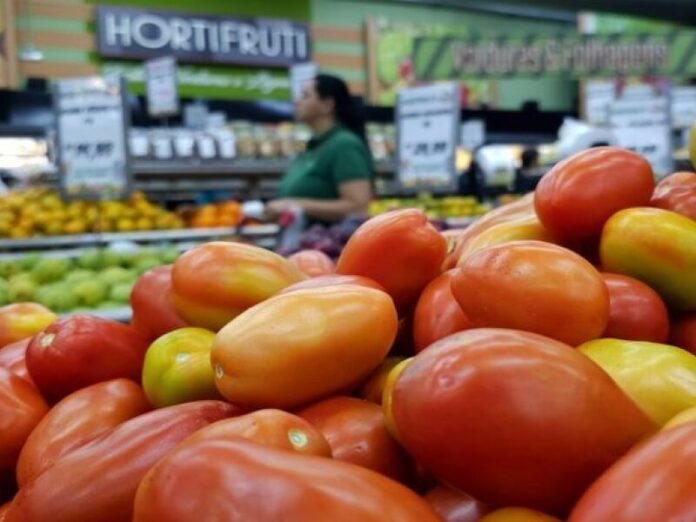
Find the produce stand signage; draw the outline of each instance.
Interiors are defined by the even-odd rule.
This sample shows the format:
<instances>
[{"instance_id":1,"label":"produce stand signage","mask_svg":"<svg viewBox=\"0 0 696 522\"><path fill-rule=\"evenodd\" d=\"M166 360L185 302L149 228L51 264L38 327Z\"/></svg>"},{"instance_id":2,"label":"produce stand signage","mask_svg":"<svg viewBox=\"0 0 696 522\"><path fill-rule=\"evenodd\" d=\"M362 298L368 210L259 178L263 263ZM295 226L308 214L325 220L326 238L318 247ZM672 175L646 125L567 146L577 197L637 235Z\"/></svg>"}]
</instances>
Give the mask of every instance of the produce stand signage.
<instances>
[{"instance_id":1,"label":"produce stand signage","mask_svg":"<svg viewBox=\"0 0 696 522\"><path fill-rule=\"evenodd\" d=\"M696 87L674 87L671 91L671 110L672 124L673 128L681 129L690 128L696 123Z\"/></svg>"},{"instance_id":2,"label":"produce stand signage","mask_svg":"<svg viewBox=\"0 0 696 522\"><path fill-rule=\"evenodd\" d=\"M130 193L131 182L127 144L127 133L129 118L125 96L125 82L119 77L88 77L56 81L54 93L57 122L57 146L61 188L66 198L90 199L117 199L126 197Z\"/></svg>"},{"instance_id":3,"label":"produce stand signage","mask_svg":"<svg viewBox=\"0 0 696 522\"><path fill-rule=\"evenodd\" d=\"M670 114L670 98L665 96L637 99L624 99L615 101L609 105L609 127L616 137L620 146L634 151L644 156L651 164L655 173L659 175L664 175L673 171L673 153Z\"/></svg>"},{"instance_id":4,"label":"produce stand signage","mask_svg":"<svg viewBox=\"0 0 696 522\"><path fill-rule=\"evenodd\" d=\"M311 62L293 65L290 69L291 92L292 96L292 101L296 101L300 99L303 90L307 84L314 79L318 72L318 68L316 64Z\"/></svg>"},{"instance_id":5,"label":"produce stand signage","mask_svg":"<svg viewBox=\"0 0 696 522\"><path fill-rule=\"evenodd\" d=\"M160 117L173 115L179 113L179 104L177 74L177 65L175 59L171 57L164 57L149 60L145 63L146 85L146 89L148 108L149 114L153 117Z\"/></svg>"},{"instance_id":6,"label":"produce stand signage","mask_svg":"<svg viewBox=\"0 0 696 522\"><path fill-rule=\"evenodd\" d=\"M397 145L399 182L406 188L423 189L452 189L456 184L455 152L458 141L460 119L459 88L454 84L436 84L434 85L404 89L399 92L397 104Z\"/></svg>"},{"instance_id":7,"label":"produce stand signage","mask_svg":"<svg viewBox=\"0 0 696 522\"><path fill-rule=\"evenodd\" d=\"M155 10L107 6L98 6L97 11L98 45L101 56L116 58L152 58L164 55L171 56L182 62L194 62L272 66L285 66L308 61L310 53L310 36L307 24L284 20L255 18L225 17Z\"/></svg>"}]
</instances>

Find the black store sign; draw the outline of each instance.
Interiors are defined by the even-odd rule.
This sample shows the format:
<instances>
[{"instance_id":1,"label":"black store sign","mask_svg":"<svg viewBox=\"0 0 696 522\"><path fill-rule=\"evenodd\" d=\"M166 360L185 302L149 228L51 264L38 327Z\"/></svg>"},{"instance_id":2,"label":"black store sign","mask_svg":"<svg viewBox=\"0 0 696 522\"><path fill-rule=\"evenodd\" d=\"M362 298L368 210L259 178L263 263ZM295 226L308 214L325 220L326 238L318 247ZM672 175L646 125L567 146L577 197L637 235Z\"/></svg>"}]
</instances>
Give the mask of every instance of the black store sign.
<instances>
[{"instance_id":1,"label":"black store sign","mask_svg":"<svg viewBox=\"0 0 696 522\"><path fill-rule=\"evenodd\" d=\"M307 24L275 19L259 19L186 14L177 12L104 6L98 6L97 11L98 37L99 52L103 57L144 59L162 56L172 56L182 62L195 62L273 66L281 67L310 60L310 36Z\"/></svg>"}]
</instances>

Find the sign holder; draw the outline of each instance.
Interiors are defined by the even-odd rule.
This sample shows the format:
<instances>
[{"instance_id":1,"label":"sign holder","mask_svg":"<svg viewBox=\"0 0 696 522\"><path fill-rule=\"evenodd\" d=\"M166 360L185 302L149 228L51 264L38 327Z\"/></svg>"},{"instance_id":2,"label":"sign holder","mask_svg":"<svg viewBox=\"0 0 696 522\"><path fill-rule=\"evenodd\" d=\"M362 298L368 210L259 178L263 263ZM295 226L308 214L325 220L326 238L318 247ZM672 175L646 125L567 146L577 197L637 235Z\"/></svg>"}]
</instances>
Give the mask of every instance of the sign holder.
<instances>
[{"instance_id":1,"label":"sign holder","mask_svg":"<svg viewBox=\"0 0 696 522\"><path fill-rule=\"evenodd\" d=\"M180 110L178 91L177 61L172 57L162 57L145 61L144 65L146 85L146 93L148 112L152 118L160 118L164 124L168 127L168 117L178 114Z\"/></svg>"}]
</instances>

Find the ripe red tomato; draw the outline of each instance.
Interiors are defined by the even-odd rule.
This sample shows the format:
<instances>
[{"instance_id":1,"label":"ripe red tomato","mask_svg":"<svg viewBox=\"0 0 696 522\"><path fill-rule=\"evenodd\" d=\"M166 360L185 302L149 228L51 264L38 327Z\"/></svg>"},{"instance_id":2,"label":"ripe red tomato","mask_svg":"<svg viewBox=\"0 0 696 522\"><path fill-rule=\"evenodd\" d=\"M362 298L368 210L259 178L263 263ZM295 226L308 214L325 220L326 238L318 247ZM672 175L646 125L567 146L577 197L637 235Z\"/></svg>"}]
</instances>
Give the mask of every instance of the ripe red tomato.
<instances>
[{"instance_id":1,"label":"ripe red tomato","mask_svg":"<svg viewBox=\"0 0 696 522\"><path fill-rule=\"evenodd\" d=\"M413 328L414 346L417 353L434 342L456 332L471 328L472 324L453 295L451 288L451 282L455 271L450 271L442 274L430 282L421 295L415 309L413 321Z\"/></svg>"},{"instance_id":2,"label":"ripe red tomato","mask_svg":"<svg viewBox=\"0 0 696 522\"><path fill-rule=\"evenodd\" d=\"M692 465L696 457L696 423L692 422L660 432L633 449L610 468L587 490L571 514L570 522L594 522L601 521L624 522L688 521L696 520L696 496L692 493L696 487L696 468Z\"/></svg>"},{"instance_id":3,"label":"ripe red tomato","mask_svg":"<svg viewBox=\"0 0 696 522\"><path fill-rule=\"evenodd\" d=\"M6 519L7 512L8 512L10 507L10 503L8 502L0 507L0 522L4 522Z\"/></svg>"},{"instance_id":4,"label":"ripe red tomato","mask_svg":"<svg viewBox=\"0 0 696 522\"><path fill-rule=\"evenodd\" d=\"M133 522L167 521L171 522L248 520L253 522L312 521L326 520L372 522L394 521L405 522L435 522L440 519L418 495L398 483L369 470L350 464L326 458L301 455L240 440L203 440L191 445L183 445L171 452L151 469L140 485L136 496Z\"/></svg>"},{"instance_id":5,"label":"ripe red tomato","mask_svg":"<svg viewBox=\"0 0 696 522\"><path fill-rule=\"evenodd\" d=\"M605 222L617 211L630 207L645 206L649 203L655 185L651 166L643 156L630 151L613 147L597 147L580 152L557 164L542 178L535 191L535 209L543 225L552 233L564 239L578 239L600 235Z\"/></svg>"},{"instance_id":6,"label":"ripe red tomato","mask_svg":"<svg viewBox=\"0 0 696 522\"><path fill-rule=\"evenodd\" d=\"M45 328L58 318L54 313L42 305L35 303L16 303L0 307L0 347L31 337Z\"/></svg>"},{"instance_id":7,"label":"ripe red tomato","mask_svg":"<svg viewBox=\"0 0 696 522\"><path fill-rule=\"evenodd\" d=\"M391 411L400 440L413 457L438 479L491 505L522 505L555 514L564 514L592 481L636 442L656 429L655 425L603 370L575 349L554 340L528 332L498 329L473 329L449 336L415 356L396 378L391 394Z\"/></svg>"},{"instance_id":8,"label":"ripe red tomato","mask_svg":"<svg viewBox=\"0 0 696 522\"><path fill-rule=\"evenodd\" d=\"M440 273L441 266L447 252L446 240L428 221L424 213L414 209L386 212L369 220L359 227L348 241L337 263L337 273L342 274L366 276L380 283L392 297L401 315L411 311L424 287Z\"/></svg>"},{"instance_id":9,"label":"ripe red tomato","mask_svg":"<svg viewBox=\"0 0 696 522\"><path fill-rule=\"evenodd\" d=\"M289 286L280 291L275 295L280 295L298 290L330 286L353 285L365 286L379 290L385 291L381 285L375 281L366 277L349 275L333 275L319 276L304 280Z\"/></svg>"},{"instance_id":10,"label":"ripe red tomato","mask_svg":"<svg viewBox=\"0 0 696 522\"><path fill-rule=\"evenodd\" d=\"M127 420L148 411L149 406L142 390L138 385L128 379L117 379L95 384L77 391L66 397L53 407L36 426L22 448L17 465L17 481L20 487L26 484L52 466L65 455L79 448Z\"/></svg>"},{"instance_id":11,"label":"ripe red tomato","mask_svg":"<svg viewBox=\"0 0 696 522\"><path fill-rule=\"evenodd\" d=\"M666 343L669 333L669 317L667 309L660 296L652 288L638 280L627 276L604 273L602 277L608 289L610 302L609 321L602 337Z\"/></svg>"},{"instance_id":12,"label":"ripe red tomato","mask_svg":"<svg viewBox=\"0 0 696 522\"><path fill-rule=\"evenodd\" d=\"M679 213L696 221L696 173L690 172L679 172L663 178L657 185L650 202L652 206Z\"/></svg>"},{"instance_id":13,"label":"ripe red tomato","mask_svg":"<svg viewBox=\"0 0 696 522\"><path fill-rule=\"evenodd\" d=\"M309 277L315 277L329 275L335 273L335 265L332 259L323 252L319 250L302 250L288 257L288 261L297 267L303 273Z\"/></svg>"},{"instance_id":14,"label":"ripe red tomato","mask_svg":"<svg viewBox=\"0 0 696 522\"><path fill-rule=\"evenodd\" d=\"M33 385L4 368L0 368L0 471L14 470L21 449L30 433L48 411L49 407Z\"/></svg>"},{"instance_id":15,"label":"ripe red tomato","mask_svg":"<svg viewBox=\"0 0 696 522\"><path fill-rule=\"evenodd\" d=\"M256 443L302 454L327 457L331 457L331 449L325 438L312 424L298 416L280 410L264 409L236 417L219 421L197 431L187 438L182 444L191 444L201 440L231 440L242 438Z\"/></svg>"},{"instance_id":16,"label":"ripe red tomato","mask_svg":"<svg viewBox=\"0 0 696 522\"><path fill-rule=\"evenodd\" d=\"M559 519L539 511L521 507L509 507L496 510L486 515L480 519L480 522L563 522Z\"/></svg>"},{"instance_id":17,"label":"ripe red tomato","mask_svg":"<svg viewBox=\"0 0 696 522\"><path fill-rule=\"evenodd\" d=\"M401 482L407 482L412 475L410 458L386 430L382 409L377 404L350 397L335 397L315 404L299 412L298 415L311 423L322 433L328 442L334 459L356 464L380 473Z\"/></svg>"},{"instance_id":18,"label":"ripe red tomato","mask_svg":"<svg viewBox=\"0 0 696 522\"><path fill-rule=\"evenodd\" d=\"M154 268L146 272L138 279L131 292L130 301L133 312L132 319L132 325L149 343L168 332L188 326L178 315L173 306L171 297L172 289L172 265L168 265Z\"/></svg>"},{"instance_id":19,"label":"ripe red tomato","mask_svg":"<svg viewBox=\"0 0 696 522\"><path fill-rule=\"evenodd\" d=\"M452 281L452 292L466 315L475 326L509 328L528 331L548 336L574 346L601 336L607 325L609 314L609 301L608 292L600 274L591 264L574 252L556 245L537 241L517 241L486 248L469 257L454 275Z\"/></svg>"},{"instance_id":20,"label":"ripe red tomato","mask_svg":"<svg viewBox=\"0 0 696 522\"><path fill-rule=\"evenodd\" d=\"M26 351L31 338L27 338L8 345L0 349L0 366L5 368L24 379L33 384L26 365Z\"/></svg>"},{"instance_id":21,"label":"ripe red tomato","mask_svg":"<svg viewBox=\"0 0 696 522\"><path fill-rule=\"evenodd\" d=\"M696 312L679 316L674 319L672 325L670 339L670 344L683 348L696 355Z\"/></svg>"},{"instance_id":22,"label":"ripe red tomato","mask_svg":"<svg viewBox=\"0 0 696 522\"><path fill-rule=\"evenodd\" d=\"M6 522L82 522L122 522L131 520L136 489L148 470L170 450L190 434L204 426L237 412L236 408L220 401L199 401L162 409L141 415L125 422L92 442L70 453L59 460L50 468L23 487L13 501Z\"/></svg>"},{"instance_id":23,"label":"ripe red tomato","mask_svg":"<svg viewBox=\"0 0 696 522\"><path fill-rule=\"evenodd\" d=\"M117 322L86 315L77 315L58 320L33 338L27 350L26 363L32 379L44 395L51 400L58 400L77 390L98 382L119 378L126 378L139 382L145 353L147 349L147 342L131 327Z\"/></svg>"},{"instance_id":24,"label":"ripe red tomato","mask_svg":"<svg viewBox=\"0 0 696 522\"><path fill-rule=\"evenodd\" d=\"M442 518L443 522L477 522L490 510L486 505L467 494L456 490L445 485L438 485L426 494L424 498L430 505L435 512Z\"/></svg>"}]
</instances>

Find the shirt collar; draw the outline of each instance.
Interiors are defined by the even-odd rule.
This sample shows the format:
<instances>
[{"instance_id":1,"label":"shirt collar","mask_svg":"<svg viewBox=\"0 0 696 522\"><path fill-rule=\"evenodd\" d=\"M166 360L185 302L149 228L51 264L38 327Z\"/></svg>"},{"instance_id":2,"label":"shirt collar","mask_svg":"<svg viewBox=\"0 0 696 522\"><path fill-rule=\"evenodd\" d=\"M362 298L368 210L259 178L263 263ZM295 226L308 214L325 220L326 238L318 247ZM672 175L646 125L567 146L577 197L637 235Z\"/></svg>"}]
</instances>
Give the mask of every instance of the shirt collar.
<instances>
[{"instance_id":1,"label":"shirt collar","mask_svg":"<svg viewBox=\"0 0 696 522\"><path fill-rule=\"evenodd\" d=\"M314 148L318 146L324 142L331 136L337 132L341 127L341 125L337 123L332 127L326 131L321 134L312 137L307 144L307 148L310 149Z\"/></svg>"}]
</instances>

